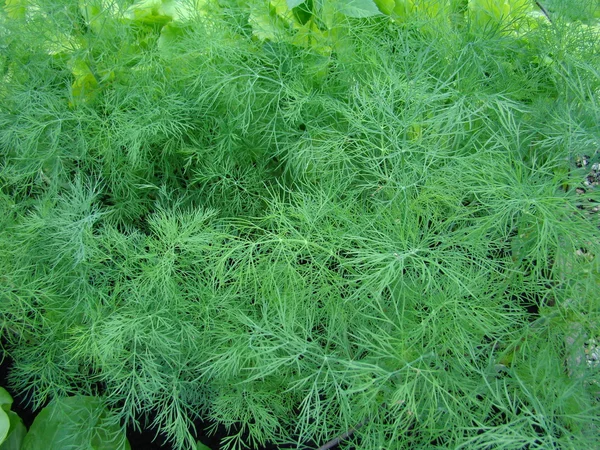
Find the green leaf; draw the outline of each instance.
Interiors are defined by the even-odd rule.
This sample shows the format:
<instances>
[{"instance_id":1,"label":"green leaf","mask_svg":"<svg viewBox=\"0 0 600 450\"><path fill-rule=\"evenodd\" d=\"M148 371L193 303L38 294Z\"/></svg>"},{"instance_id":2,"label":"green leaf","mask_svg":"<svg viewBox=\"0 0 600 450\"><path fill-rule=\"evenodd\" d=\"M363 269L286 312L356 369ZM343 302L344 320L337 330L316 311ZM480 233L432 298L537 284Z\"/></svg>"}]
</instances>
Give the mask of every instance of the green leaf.
<instances>
[{"instance_id":1,"label":"green leaf","mask_svg":"<svg viewBox=\"0 0 600 450\"><path fill-rule=\"evenodd\" d=\"M74 79L71 88L72 101L73 105L82 104L87 104L92 102L100 91L100 85L98 79L92 70L89 63L85 60L79 57L74 57L70 62L70 66Z\"/></svg>"},{"instance_id":2,"label":"green leaf","mask_svg":"<svg viewBox=\"0 0 600 450\"><path fill-rule=\"evenodd\" d=\"M390 15L393 11L396 4L395 0L374 0L375 4L376 4L380 11L387 15Z\"/></svg>"},{"instance_id":3,"label":"green leaf","mask_svg":"<svg viewBox=\"0 0 600 450\"><path fill-rule=\"evenodd\" d=\"M27 10L27 0L5 0L4 7L8 17L12 19L17 19L24 18L26 14Z\"/></svg>"},{"instance_id":4,"label":"green leaf","mask_svg":"<svg viewBox=\"0 0 600 450\"><path fill-rule=\"evenodd\" d=\"M182 1L180 0L163 0L159 12L164 15L172 18L174 21L183 22L191 20L197 15L206 15L207 0ZM214 4L210 6L214 11Z\"/></svg>"},{"instance_id":5,"label":"green leaf","mask_svg":"<svg viewBox=\"0 0 600 450\"><path fill-rule=\"evenodd\" d=\"M17 450L21 448L21 442L27 431L20 417L15 413L10 410L13 400L11 396L6 389L0 387L0 450Z\"/></svg>"},{"instance_id":6,"label":"green leaf","mask_svg":"<svg viewBox=\"0 0 600 450\"><path fill-rule=\"evenodd\" d=\"M108 34L115 30L116 19L119 15L119 8L117 2L109 0L79 0L79 10L88 27L95 33L99 34L102 33Z\"/></svg>"},{"instance_id":7,"label":"green leaf","mask_svg":"<svg viewBox=\"0 0 600 450\"><path fill-rule=\"evenodd\" d=\"M413 0L397 0L394 7L393 12L397 18L401 20L405 20L409 18L415 12L416 8Z\"/></svg>"},{"instance_id":8,"label":"green leaf","mask_svg":"<svg viewBox=\"0 0 600 450\"><path fill-rule=\"evenodd\" d=\"M156 24L163 25L172 20L172 16L169 16L163 9L163 4L161 0L142 0L134 3L124 12L124 17L130 20L148 24Z\"/></svg>"},{"instance_id":9,"label":"green leaf","mask_svg":"<svg viewBox=\"0 0 600 450\"><path fill-rule=\"evenodd\" d=\"M248 21L252 28L252 32L254 36L261 40L267 40L278 41L285 40L289 33L290 26L299 26L294 19L294 13L288 9L285 0L271 0L268 9L264 8L253 8L248 19Z\"/></svg>"},{"instance_id":10,"label":"green leaf","mask_svg":"<svg viewBox=\"0 0 600 450\"><path fill-rule=\"evenodd\" d=\"M11 396L6 389L0 387L0 407L6 411L9 411L13 402L13 400Z\"/></svg>"},{"instance_id":11,"label":"green leaf","mask_svg":"<svg viewBox=\"0 0 600 450\"><path fill-rule=\"evenodd\" d=\"M6 438L8 434L10 427L10 420L7 413L4 409L0 409L0 444L2 441L3 443Z\"/></svg>"},{"instance_id":12,"label":"green leaf","mask_svg":"<svg viewBox=\"0 0 600 450\"><path fill-rule=\"evenodd\" d=\"M375 16L383 14L381 12L373 0L349 0L347 1L337 1L336 6L340 12L350 17L359 18L363 18Z\"/></svg>"},{"instance_id":13,"label":"green leaf","mask_svg":"<svg viewBox=\"0 0 600 450\"><path fill-rule=\"evenodd\" d=\"M299 6L294 8L293 11L295 17L299 23L303 25L307 24L312 17L313 13L313 0L308 0Z\"/></svg>"},{"instance_id":14,"label":"green leaf","mask_svg":"<svg viewBox=\"0 0 600 450\"><path fill-rule=\"evenodd\" d=\"M162 52L169 53L173 47L174 44L185 35L185 30L184 26L182 26L175 22L170 22L161 29L160 37L157 42L158 49Z\"/></svg>"},{"instance_id":15,"label":"green leaf","mask_svg":"<svg viewBox=\"0 0 600 450\"><path fill-rule=\"evenodd\" d=\"M75 396L55 399L38 414L23 442L22 450L58 450L91 448L95 450L118 450L130 448L121 428L108 417L107 411L99 398L86 396Z\"/></svg>"},{"instance_id":16,"label":"green leaf","mask_svg":"<svg viewBox=\"0 0 600 450\"><path fill-rule=\"evenodd\" d=\"M10 429L8 434L6 438L0 445L0 450L17 450L21 449L22 442L27 432L27 430L20 417L14 412L10 411L8 415L10 422Z\"/></svg>"},{"instance_id":17,"label":"green leaf","mask_svg":"<svg viewBox=\"0 0 600 450\"><path fill-rule=\"evenodd\" d=\"M526 18L528 13L533 10L533 6L529 0L506 0L502 1L490 0L469 0L468 9L471 20L475 25L481 28L485 28L491 26L497 26L501 24L511 24L511 29L517 26L518 20L522 20Z\"/></svg>"},{"instance_id":18,"label":"green leaf","mask_svg":"<svg viewBox=\"0 0 600 450\"><path fill-rule=\"evenodd\" d=\"M193 19L197 15L206 15L206 9L207 0L139 0L132 4L125 12L125 17L130 20L137 21L142 23L164 25L172 20L182 22L186 22Z\"/></svg>"},{"instance_id":19,"label":"green leaf","mask_svg":"<svg viewBox=\"0 0 600 450\"><path fill-rule=\"evenodd\" d=\"M196 444L196 450L211 450L211 448L199 441L197 441Z\"/></svg>"},{"instance_id":20,"label":"green leaf","mask_svg":"<svg viewBox=\"0 0 600 450\"><path fill-rule=\"evenodd\" d=\"M306 2L306 0L286 0L287 5L290 10Z\"/></svg>"}]
</instances>

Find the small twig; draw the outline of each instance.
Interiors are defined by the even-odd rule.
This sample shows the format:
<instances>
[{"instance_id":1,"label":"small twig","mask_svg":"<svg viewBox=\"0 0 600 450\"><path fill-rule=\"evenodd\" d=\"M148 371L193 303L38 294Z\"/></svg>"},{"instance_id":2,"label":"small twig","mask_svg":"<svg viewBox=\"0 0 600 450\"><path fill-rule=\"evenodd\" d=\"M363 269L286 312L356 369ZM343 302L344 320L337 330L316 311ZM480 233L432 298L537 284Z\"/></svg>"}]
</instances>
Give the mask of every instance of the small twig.
<instances>
[{"instance_id":1,"label":"small twig","mask_svg":"<svg viewBox=\"0 0 600 450\"><path fill-rule=\"evenodd\" d=\"M358 430L363 426L371 420L369 418L365 418L355 426L349 429L335 438L329 441L316 450L328 450L333 448L341 442L346 439L350 437ZM383 402L379 407L380 410L386 408L387 404Z\"/></svg>"},{"instance_id":2,"label":"small twig","mask_svg":"<svg viewBox=\"0 0 600 450\"><path fill-rule=\"evenodd\" d=\"M538 7L548 20L551 23L553 23L548 12L542 5L539 1L535 0L535 2Z\"/></svg>"},{"instance_id":3,"label":"small twig","mask_svg":"<svg viewBox=\"0 0 600 450\"><path fill-rule=\"evenodd\" d=\"M316 450L327 450L331 449L336 446L342 441L350 437L359 429L370 420L366 418L359 423L354 427L345 432L333 439L329 441Z\"/></svg>"}]
</instances>

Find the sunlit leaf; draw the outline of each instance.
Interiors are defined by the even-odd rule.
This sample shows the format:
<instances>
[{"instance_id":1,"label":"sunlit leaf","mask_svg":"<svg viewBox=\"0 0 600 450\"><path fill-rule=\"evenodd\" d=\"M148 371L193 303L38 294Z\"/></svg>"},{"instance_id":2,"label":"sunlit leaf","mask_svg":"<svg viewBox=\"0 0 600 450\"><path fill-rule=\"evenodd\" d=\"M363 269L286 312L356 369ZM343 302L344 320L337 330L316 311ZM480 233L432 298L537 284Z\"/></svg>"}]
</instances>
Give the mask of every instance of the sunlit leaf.
<instances>
[{"instance_id":1,"label":"sunlit leaf","mask_svg":"<svg viewBox=\"0 0 600 450\"><path fill-rule=\"evenodd\" d=\"M10 422L10 428L5 440L0 445L0 450L20 450L25 436L27 432L27 430L21 418L13 411L9 411L8 415Z\"/></svg>"},{"instance_id":2,"label":"sunlit leaf","mask_svg":"<svg viewBox=\"0 0 600 450\"><path fill-rule=\"evenodd\" d=\"M130 448L121 428L109 419L107 412L99 398L86 396L74 396L55 399L38 414L23 442L22 450L60 450L68 448L92 448L96 450L126 450Z\"/></svg>"},{"instance_id":3,"label":"sunlit leaf","mask_svg":"<svg viewBox=\"0 0 600 450\"><path fill-rule=\"evenodd\" d=\"M339 1L339 0L335 3L340 12L344 14L349 17L359 18L363 18L375 16L383 14L381 12L373 0L357 0Z\"/></svg>"},{"instance_id":4,"label":"sunlit leaf","mask_svg":"<svg viewBox=\"0 0 600 450\"><path fill-rule=\"evenodd\" d=\"M113 29L119 16L119 10L117 2L112 0L79 0L79 10L85 21L92 31L96 33L109 32Z\"/></svg>"},{"instance_id":5,"label":"sunlit leaf","mask_svg":"<svg viewBox=\"0 0 600 450\"><path fill-rule=\"evenodd\" d=\"M390 15L394 9L396 2L395 0L374 0L375 3L379 9L379 10L385 14Z\"/></svg>"},{"instance_id":6,"label":"sunlit leaf","mask_svg":"<svg viewBox=\"0 0 600 450\"><path fill-rule=\"evenodd\" d=\"M306 0L286 0L287 5L289 9L292 9L306 2Z\"/></svg>"},{"instance_id":7,"label":"sunlit leaf","mask_svg":"<svg viewBox=\"0 0 600 450\"><path fill-rule=\"evenodd\" d=\"M3 443L6 438L8 434L10 427L10 421L7 413L4 409L0 409L0 444L2 441Z\"/></svg>"},{"instance_id":8,"label":"sunlit leaf","mask_svg":"<svg viewBox=\"0 0 600 450\"><path fill-rule=\"evenodd\" d=\"M4 7L8 17L12 19L16 19L25 17L27 11L27 7L28 1L26 0L5 0Z\"/></svg>"},{"instance_id":9,"label":"sunlit leaf","mask_svg":"<svg viewBox=\"0 0 600 450\"><path fill-rule=\"evenodd\" d=\"M90 67L88 62L81 58L76 58L71 61L71 69L74 79L74 80L71 86L71 93L74 104L83 103L88 103L94 99L100 89L99 80Z\"/></svg>"},{"instance_id":10,"label":"sunlit leaf","mask_svg":"<svg viewBox=\"0 0 600 450\"><path fill-rule=\"evenodd\" d=\"M12 396L4 388L0 387L0 407L6 411L9 411L11 406L13 402Z\"/></svg>"},{"instance_id":11,"label":"sunlit leaf","mask_svg":"<svg viewBox=\"0 0 600 450\"><path fill-rule=\"evenodd\" d=\"M158 24L163 25L172 20L172 16L168 16L169 9L168 7L166 12L163 8L163 2L160 0L139 0L130 6L124 13L124 17L131 20L143 23L152 24Z\"/></svg>"},{"instance_id":12,"label":"sunlit leaf","mask_svg":"<svg viewBox=\"0 0 600 450\"><path fill-rule=\"evenodd\" d=\"M206 15L207 11L204 9L207 5L207 0L196 0L192 1L178 0L163 0L162 4L159 8L159 13L172 18L173 21L180 21L178 22L188 21L199 15ZM212 11L214 12L214 7Z\"/></svg>"},{"instance_id":13,"label":"sunlit leaf","mask_svg":"<svg viewBox=\"0 0 600 450\"><path fill-rule=\"evenodd\" d=\"M13 400L11 396L6 389L0 387L0 450L19 450L21 447L21 442L26 433L26 429L20 417L14 412L10 410Z\"/></svg>"},{"instance_id":14,"label":"sunlit leaf","mask_svg":"<svg viewBox=\"0 0 600 450\"><path fill-rule=\"evenodd\" d=\"M210 450L212 449L208 446L199 441L197 441L196 444L196 450Z\"/></svg>"},{"instance_id":15,"label":"sunlit leaf","mask_svg":"<svg viewBox=\"0 0 600 450\"><path fill-rule=\"evenodd\" d=\"M500 1L492 0L469 0L468 9L471 21L475 26L484 29L491 27L499 27L507 32L506 25L513 29L518 28L519 22L522 22L533 9L532 3L528 0L504 0Z\"/></svg>"}]
</instances>

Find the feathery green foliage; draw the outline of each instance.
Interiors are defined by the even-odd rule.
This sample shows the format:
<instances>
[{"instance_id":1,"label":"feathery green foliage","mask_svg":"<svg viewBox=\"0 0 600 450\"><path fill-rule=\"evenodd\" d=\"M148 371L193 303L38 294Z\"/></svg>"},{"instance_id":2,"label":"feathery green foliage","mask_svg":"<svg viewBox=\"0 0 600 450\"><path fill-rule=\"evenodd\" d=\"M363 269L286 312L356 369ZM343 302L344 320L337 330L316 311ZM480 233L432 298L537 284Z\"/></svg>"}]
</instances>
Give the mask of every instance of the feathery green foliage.
<instances>
[{"instance_id":1,"label":"feathery green foliage","mask_svg":"<svg viewBox=\"0 0 600 450\"><path fill-rule=\"evenodd\" d=\"M600 334L598 291L600 284L598 216L590 203L599 201L600 46L597 22L567 15L558 2L547 2L551 23L528 1L506 1L505 10L492 10L489 1L356 1L353 10L339 9L335 1L116 0L6 0L0 23L0 284L2 349L15 360L10 376L13 389L30 395L35 409L54 397L97 394L121 424L153 427L181 449L195 445L194 421L200 417L228 430L222 449L260 448L267 443L318 446L362 423L340 448L588 449L598 447L598 369L581 355L584 341Z\"/></svg>"}]
</instances>

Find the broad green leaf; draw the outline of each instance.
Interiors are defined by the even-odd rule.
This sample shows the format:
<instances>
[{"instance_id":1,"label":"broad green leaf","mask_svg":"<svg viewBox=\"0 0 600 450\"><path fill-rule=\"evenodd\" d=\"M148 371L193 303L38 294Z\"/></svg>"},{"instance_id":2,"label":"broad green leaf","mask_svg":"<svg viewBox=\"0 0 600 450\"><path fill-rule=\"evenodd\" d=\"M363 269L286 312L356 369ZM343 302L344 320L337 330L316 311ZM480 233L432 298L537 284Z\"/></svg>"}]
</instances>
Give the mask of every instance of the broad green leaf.
<instances>
[{"instance_id":1,"label":"broad green leaf","mask_svg":"<svg viewBox=\"0 0 600 450\"><path fill-rule=\"evenodd\" d=\"M74 80L71 86L71 93L73 100L73 104L84 104L93 101L100 90L99 81L91 69L89 64L84 60L80 58L74 58L70 65Z\"/></svg>"},{"instance_id":2,"label":"broad green leaf","mask_svg":"<svg viewBox=\"0 0 600 450\"><path fill-rule=\"evenodd\" d=\"M5 0L4 8L9 18L14 19L24 18L26 14L27 10L27 0Z\"/></svg>"},{"instance_id":3,"label":"broad green leaf","mask_svg":"<svg viewBox=\"0 0 600 450\"><path fill-rule=\"evenodd\" d=\"M290 10L306 2L306 0L286 0L287 5Z\"/></svg>"},{"instance_id":4,"label":"broad green leaf","mask_svg":"<svg viewBox=\"0 0 600 450\"><path fill-rule=\"evenodd\" d=\"M299 23L303 25L307 24L312 17L313 13L313 0L307 0L302 4L296 7L292 10L296 19Z\"/></svg>"},{"instance_id":5,"label":"broad green leaf","mask_svg":"<svg viewBox=\"0 0 600 450\"><path fill-rule=\"evenodd\" d=\"M8 434L10 427L10 420L7 413L4 409L0 409L0 443L4 442Z\"/></svg>"},{"instance_id":6,"label":"broad green leaf","mask_svg":"<svg viewBox=\"0 0 600 450\"><path fill-rule=\"evenodd\" d=\"M27 432L27 430L20 417L14 412L10 411L8 415L10 422L10 429L8 434L5 440L0 445L0 450L17 450L21 449L22 442Z\"/></svg>"},{"instance_id":7,"label":"broad green leaf","mask_svg":"<svg viewBox=\"0 0 600 450\"><path fill-rule=\"evenodd\" d=\"M211 448L199 441L197 441L196 444L196 450L211 450Z\"/></svg>"},{"instance_id":8,"label":"broad green leaf","mask_svg":"<svg viewBox=\"0 0 600 450\"><path fill-rule=\"evenodd\" d=\"M22 439L26 432L26 429L21 419L17 414L10 410L13 400L11 396L4 388L0 387L0 450L16 450L20 449Z\"/></svg>"},{"instance_id":9,"label":"broad green leaf","mask_svg":"<svg viewBox=\"0 0 600 450\"><path fill-rule=\"evenodd\" d=\"M170 48L185 34L185 25L180 25L175 22L170 22L161 29L160 37L157 42L157 46L159 50L165 54L164 52L169 52Z\"/></svg>"},{"instance_id":10,"label":"broad green leaf","mask_svg":"<svg viewBox=\"0 0 600 450\"><path fill-rule=\"evenodd\" d=\"M484 0L469 0L469 8L475 20L484 24L485 21L492 20L499 22L510 14L510 5L508 1Z\"/></svg>"},{"instance_id":11,"label":"broad green leaf","mask_svg":"<svg viewBox=\"0 0 600 450\"><path fill-rule=\"evenodd\" d=\"M79 39L75 36L67 33L56 33L53 40L48 42L47 41L46 50L49 55L58 56L69 55L78 49L82 48L82 44Z\"/></svg>"},{"instance_id":12,"label":"broad green leaf","mask_svg":"<svg viewBox=\"0 0 600 450\"><path fill-rule=\"evenodd\" d=\"M170 17L175 21L181 22L184 21L188 21L192 19L197 15L206 15L207 11L204 9L207 4L207 0L196 0L192 1L178 0L163 0L159 11L160 13ZM210 7L214 9L215 5Z\"/></svg>"},{"instance_id":13,"label":"broad green leaf","mask_svg":"<svg viewBox=\"0 0 600 450\"><path fill-rule=\"evenodd\" d=\"M117 2L110 0L79 0L79 10L86 23L94 33L100 34L102 31L109 33L114 29L119 13L119 8Z\"/></svg>"},{"instance_id":14,"label":"broad green leaf","mask_svg":"<svg viewBox=\"0 0 600 450\"><path fill-rule=\"evenodd\" d=\"M13 400L11 396L6 389L0 387L0 407L6 411L9 411L13 402Z\"/></svg>"},{"instance_id":15,"label":"broad green leaf","mask_svg":"<svg viewBox=\"0 0 600 450\"><path fill-rule=\"evenodd\" d=\"M130 20L148 24L156 24L163 25L172 20L172 16L169 16L163 9L163 2L160 0L139 0L131 5L124 13L124 17Z\"/></svg>"},{"instance_id":16,"label":"broad green leaf","mask_svg":"<svg viewBox=\"0 0 600 450\"><path fill-rule=\"evenodd\" d=\"M381 15L381 12L373 0L338 0L335 4L339 11L349 17L359 18L363 18Z\"/></svg>"},{"instance_id":17,"label":"broad green leaf","mask_svg":"<svg viewBox=\"0 0 600 450\"><path fill-rule=\"evenodd\" d=\"M375 4L376 4L380 11L387 15L390 15L393 11L396 4L396 0L374 0Z\"/></svg>"},{"instance_id":18,"label":"broad green leaf","mask_svg":"<svg viewBox=\"0 0 600 450\"><path fill-rule=\"evenodd\" d=\"M124 16L131 20L149 24L156 24L163 25L172 20L182 22L188 21L192 19L197 15L206 15L205 9L208 0L140 0L131 5L125 12Z\"/></svg>"},{"instance_id":19,"label":"broad green leaf","mask_svg":"<svg viewBox=\"0 0 600 450\"><path fill-rule=\"evenodd\" d=\"M250 14L248 21L252 28L252 35L261 40L268 40L277 41L281 40L279 37L285 34L285 28L280 17L273 17L266 13L255 8Z\"/></svg>"},{"instance_id":20,"label":"broad green leaf","mask_svg":"<svg viewBox=\"0 0 600 450\"><path fill-rule=\"evenodd\" d=\"M271 12L281 17L290 17L290 13L289 15L290 10L287 5L286 0L270 0L270 4L269 2Z\"/></svg>"},{"instance_id":21,"label":"broad green leaf","mask_svg":"<svg viewBox=\"0 0 600 450\"><path fill-rule=\"evenodd\" d=\"M262 40L271 40L275 42L284 41L290 36L289 32L292 27L298 28L302 25L295 20L293 12L289 10L285 0L270 0L268 9L263 7L256 7L252 9L248 21L252 28L252 32L254 36Z\"/></svg>"},{"instance_id":22,"label":"broad green leaf","mask_svg":"<svg viewBox=\"0 0 600 450\"><path fill-rule=\"evenodd\" d=\"M126 450L130 448L121 428L107 417L107 412L99 398L86 396L75 396L55 399L38 414L23 442L22 450L60 450L71 449L118 450Z\"/></svg>"},{"instance_id":23,"label":"broad green leaf","mask_svg":"<svg viewBox=\"0 0 600 450\"><path fill-rule=\"evenodd\" d=\"M413 0L396 0L396 4L393 11L396 17L400 18L402 20L406 19L412 15L416 11L416 7Z\"/></svg>"},{"instance_id":24,"label":"broad green leaf","mask_svg":"<svg viewBox=\"0 0 600 450\"><path fill-rule=\"evenodd\" d=\"M526 18L527 14L533 10L533 6L529 0L504 0L500 1L494 0L469 0L468 9L471 20L476 26L483 28L505 24L509 24L512 29L518 28L518 24Z\"/></svg>"}]
</instances>

